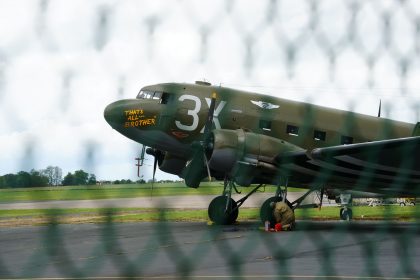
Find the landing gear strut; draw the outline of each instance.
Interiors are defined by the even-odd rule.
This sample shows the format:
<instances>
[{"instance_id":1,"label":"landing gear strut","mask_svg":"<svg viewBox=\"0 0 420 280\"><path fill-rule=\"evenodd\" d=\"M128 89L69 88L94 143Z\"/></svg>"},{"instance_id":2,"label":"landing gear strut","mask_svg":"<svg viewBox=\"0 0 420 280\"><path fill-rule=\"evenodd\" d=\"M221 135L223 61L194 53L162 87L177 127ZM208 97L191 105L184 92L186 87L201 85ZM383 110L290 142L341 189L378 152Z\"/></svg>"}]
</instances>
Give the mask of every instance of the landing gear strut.
<instances>
[{"instance_id":1,"label":"landing gear strut","mask_svg":"<svg viewBox=\"0 0 420 280\"><path fill-rule=\"evenodd\" d=\"M287 203L291 209L293 209L292 204L286 199L287 197L287 185L288 183L286 179L285 181L281 181L281 182L277 187L276 193L275 196L271 197L266 200L265 200L260 209L260 218L263 224L267 221L269 221L272 226L276 223L273 213L273 208L271 204L274 203L282 201ZM286 189L282 190L280 185L281 185L284 184Z\"/></svg>"},{"instance_id":2,"label":"landing gear strut","mask_svg":"<svg viewBox=\"0 0 420 280\"><path fill-rule=\"evenodd\" d=\"M216 197L212 200L210 204L208 209L208 213L210 220L217 224L222 225L226 225L233 224L236 220L238 216L238 210L237 203L231 198L227 196L221 196Z\"/></svg>"},{"instance_id":3,"label":"landing gear strut","mask_svg":"<svg viewBox=\"0 0 420 280\"><path fill-rule=\"evenodd\" d=\"M352 220L353 213L351 208L350 208L352 201L352 199L351 194L340 194L340 199L342 208L340 210L340 216L341 220L349 221Z\"/></svg>"},{"instance_id":4,"label":"landing gear strut","mask_svg":"<svg viewBox=\"0 0 420 280\"><path fill-rule=\"evenodd\" d=\"M341 220L349 221L352 220L352 209L350 208L344 207L340 209L340 216Z\"/></svg>"},{"instance_id":5,"label":"landing gear strut","mask_svg":"<svg viewBox=\"0 0 420 280\"><path fill-rule=\"evenodd\" d=\"M223 194L213 199L210 204L208 208L208 215L211 221L219 225L229 225L235 223L238 216L239 208L250 196L263 186L263 184L256 186L252 191L242 198L236 202L236 201L231 198L232 191L235 190L236 193L240 193L237 189L234 182L226 178L224 182L224 187Z\"/></svg>"}]
</instances>

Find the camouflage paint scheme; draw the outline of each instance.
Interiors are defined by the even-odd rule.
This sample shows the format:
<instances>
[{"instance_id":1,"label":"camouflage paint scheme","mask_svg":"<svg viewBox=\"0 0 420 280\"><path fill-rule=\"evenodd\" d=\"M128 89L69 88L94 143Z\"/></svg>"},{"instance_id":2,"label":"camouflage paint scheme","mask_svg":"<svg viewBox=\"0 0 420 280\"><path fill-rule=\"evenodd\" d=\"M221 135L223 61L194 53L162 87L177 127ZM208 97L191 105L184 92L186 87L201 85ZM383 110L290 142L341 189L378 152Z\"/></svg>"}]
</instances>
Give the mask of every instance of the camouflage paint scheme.
<instances>
[{"instance_id":1,"label":"camouflage paint scheme","mask_svg":"<svg viewBox=\"0 0 420 280\"><path fill-rule=\"evenodd\" d=\"M212 176L221 179L228 176L239 185L246 186L257 183L279 184L284 177L289 178L289 185L310 188L321 186L340 189L351 189L380 193L412 195L419 193L420 177L420 167L417 159L420 154L419 143L420 125L413 124L340 110L218 86L213 86L205 82L196 82L196 84L176 83L166 83L148 86L141 89L138 98L117 101L107 106L104 113L105 119L116 130L132 140L152 148L158 152L159 169L185 178L188 186L197 188L200 181L206 176L205 165L199 166L200 173L189 172L189 165L195 152L194 144L204 139L204 126L208 115L212 93L217 93L217 98L213 117L212 146L206 149ZM189 181L189 174L194 174L199 177ZM406 157L415 158L405 164ZM273 92L276 96L281 96L281 92ZM154 100L153 93L158 93Z\"/></svg>"}]
</instances>

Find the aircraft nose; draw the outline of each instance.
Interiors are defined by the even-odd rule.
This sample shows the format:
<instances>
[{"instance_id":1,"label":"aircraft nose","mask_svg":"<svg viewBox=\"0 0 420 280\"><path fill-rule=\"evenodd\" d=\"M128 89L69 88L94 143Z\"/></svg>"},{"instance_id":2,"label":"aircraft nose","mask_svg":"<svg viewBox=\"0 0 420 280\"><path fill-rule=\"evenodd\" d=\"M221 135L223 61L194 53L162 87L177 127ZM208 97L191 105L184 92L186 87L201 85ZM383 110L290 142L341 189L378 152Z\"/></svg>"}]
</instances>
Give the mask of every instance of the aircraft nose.
<instances>
[{"instance_id":1,"label":"aircraft nose","mask_svg":"<svg viewBox=\"0 0 420 280\"><path fill-rule=\"evenodd\" d=\"M107 122L111 125L113 118L115 110L115 108L114 103L110 103L112 104L107 105L104 111L104 117Z\"/></svg>"},{"instance_id":2,"label":"aircraft nose","mask_svg":"<svg viewBox=\"0 0 420 280\"><path fill-rule=\"evenodd\" d=\"M122 100L111 103L105 107L104 111L104 117L107 122L112 126L113 126L122 122L124 117L123 113L128 104L129 100Z\"/></svg>"},{"instance_id":3,"label":"aircraft nose","mask_svg":"<svg viewBox=\"0 0 420 280\"><path fill-rule=\"evenodd\" d=\"M146 102L136 99L127 99L114 102L108 105L104 110L104 118L113 128L118 130L124 128L131 128L135 127L138 128L147 129L153 127L157 125L157 117L159 114L159 109L158 104L151 102Z\"/></svg>"}]
</instances>

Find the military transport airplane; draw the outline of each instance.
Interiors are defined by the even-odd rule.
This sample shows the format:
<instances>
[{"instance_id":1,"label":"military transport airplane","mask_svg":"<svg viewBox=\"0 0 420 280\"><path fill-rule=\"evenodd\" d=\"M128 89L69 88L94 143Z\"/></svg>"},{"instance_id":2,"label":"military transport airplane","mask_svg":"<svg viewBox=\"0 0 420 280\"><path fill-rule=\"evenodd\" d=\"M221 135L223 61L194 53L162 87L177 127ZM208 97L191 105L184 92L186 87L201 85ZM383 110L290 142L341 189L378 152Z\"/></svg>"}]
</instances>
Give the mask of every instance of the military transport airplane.
<instances>
[{"instance_id":1,"label":"military transport airplane","mask_svg":"<svg viewBox=\"0 0 420 280\"><path fill-rule=\"evenodd\" d=\"M194 84L176 83L163 83L142 88L135 99L120 100L108 105L104 112L105 119L113 128L125 136L148 147L146 152L155 158L153 175L154 179L157 164L162 171L180 176L188 187L197 188L202 180L209 176L225 182L223 192L210 203L208 210L209 218L217 224L231 224L237 219L238 209L248 197L266 183L278 186L275 194L262 204L260 213L262 220L272 219L270 202L284 200L293 208L300 207L303 200L310 192L317 190L332 196L339 194L344 201L356 193L392 196L417 196L420 192L420 123L413 124L339 110L218 86L199 81ZM287 186L305 188L309 191L299 199L291 203L287 201ZM252 190L240 200L234 201L231 197L232 191L238 192L237 185L245 187L254 185ZM351 219L353 210L345 205L339 212L342 219Z\"/></svg>"}]
</instances>

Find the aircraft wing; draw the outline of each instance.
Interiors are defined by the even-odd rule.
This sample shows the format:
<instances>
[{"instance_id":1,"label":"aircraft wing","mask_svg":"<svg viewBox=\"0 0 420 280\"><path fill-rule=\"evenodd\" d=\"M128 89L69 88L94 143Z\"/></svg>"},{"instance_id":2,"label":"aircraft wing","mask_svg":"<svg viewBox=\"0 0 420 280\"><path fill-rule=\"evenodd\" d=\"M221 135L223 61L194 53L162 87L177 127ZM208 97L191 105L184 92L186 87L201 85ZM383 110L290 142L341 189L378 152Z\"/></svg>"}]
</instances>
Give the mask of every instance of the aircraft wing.
<instances>
[{"instance_id":1,"label":"aircraft wing","mask_svg":"<svg viewBox=\"0 0 420 280\"><path fill-rule=\"evenodd\" d=\"M291 183L300 186L308 185L331 186L336 188L357 190L394 195L420 195L420 136L395 139L321 148L300 152L281 154L277 155L275 159L283 175L288 176Z\"/></svg>"}]
</instances>

